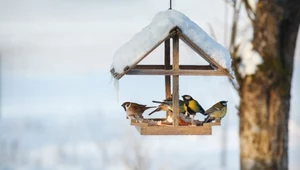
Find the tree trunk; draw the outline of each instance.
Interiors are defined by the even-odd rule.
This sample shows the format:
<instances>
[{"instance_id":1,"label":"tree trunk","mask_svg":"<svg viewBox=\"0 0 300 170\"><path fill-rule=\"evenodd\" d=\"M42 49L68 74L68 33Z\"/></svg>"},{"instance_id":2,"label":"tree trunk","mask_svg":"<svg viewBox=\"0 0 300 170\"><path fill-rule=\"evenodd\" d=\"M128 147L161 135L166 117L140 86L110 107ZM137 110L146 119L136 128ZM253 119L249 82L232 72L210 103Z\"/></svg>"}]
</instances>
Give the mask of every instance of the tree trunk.
<instances>
[{"instance_id":1,"label":"tree trunk","mask_svg":"<svg viewBox=\"0 0 300 170\"><path fill-rule=\"evenodd\" d=\"M263 58L264 62L259 67L257 71L254 75L249 75L242 78L238 75L240 86L239 92L240 96L240 106L239 110L240 118L240 164L242 170L288 170L288 124L290 105L290 94L293 69L293 62L295 47L299 25L300 13L300 0L260 0L256 7L255 18L253 22L254 34L252 43L254 48Z\"/></svg>"}]
</instances>

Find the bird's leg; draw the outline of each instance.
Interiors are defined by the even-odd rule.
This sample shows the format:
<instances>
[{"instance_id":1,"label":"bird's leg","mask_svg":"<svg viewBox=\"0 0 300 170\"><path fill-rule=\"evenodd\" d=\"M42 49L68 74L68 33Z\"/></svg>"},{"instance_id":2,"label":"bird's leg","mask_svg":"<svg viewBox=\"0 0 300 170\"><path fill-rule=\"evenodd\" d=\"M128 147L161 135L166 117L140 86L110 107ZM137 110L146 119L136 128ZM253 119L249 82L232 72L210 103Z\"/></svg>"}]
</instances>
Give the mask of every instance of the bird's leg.
<instances>
[{"instance_id":1,"label":"bird's leg","mask_svg":"<svg viewBox=\"0 0 300 170\"><path fill-rule=\"evenodd\" d=\"M194 121L194 116L196 115L191 115L191 124L192 126L196 126L195 122Z\"/></svg>"},{"instance_id":2,"label":"bird's leg","mask_svg":"<svg viewBox=\"0 0 300 170\"><path fill-rule=\"evenodd\" d=\"M185 113L185 118L189 118L190 116L190 114L187 110Z\"/></svg>"}]
</instances>

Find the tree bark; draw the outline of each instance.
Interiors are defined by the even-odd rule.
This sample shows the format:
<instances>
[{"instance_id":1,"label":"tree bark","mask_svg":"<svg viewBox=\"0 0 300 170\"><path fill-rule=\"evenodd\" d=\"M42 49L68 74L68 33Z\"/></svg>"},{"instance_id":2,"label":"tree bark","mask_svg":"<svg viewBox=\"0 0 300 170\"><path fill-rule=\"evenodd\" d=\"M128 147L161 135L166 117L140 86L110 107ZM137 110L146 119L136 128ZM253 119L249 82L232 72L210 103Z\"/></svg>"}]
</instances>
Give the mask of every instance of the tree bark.
<instances>
[{"instance_id":1,"label":"tree bark","mask_svg":"<svg viewBox=\"0 0 300 170\"><path fill-rule=\"evenodd\" d=\"M240 105L239 109L240 121L240 165L242 170L288 170L288 124L290 105L290 94L293 69L294 54L300 18L300 0L259 0L256 7L255 17L253 24L254 35L252 41L254 50L258 52L263 58L264 62L259 67L255 74L242 77L237 74L240 85L239 93L240 95Z\"/></svg>"}]
</instances>

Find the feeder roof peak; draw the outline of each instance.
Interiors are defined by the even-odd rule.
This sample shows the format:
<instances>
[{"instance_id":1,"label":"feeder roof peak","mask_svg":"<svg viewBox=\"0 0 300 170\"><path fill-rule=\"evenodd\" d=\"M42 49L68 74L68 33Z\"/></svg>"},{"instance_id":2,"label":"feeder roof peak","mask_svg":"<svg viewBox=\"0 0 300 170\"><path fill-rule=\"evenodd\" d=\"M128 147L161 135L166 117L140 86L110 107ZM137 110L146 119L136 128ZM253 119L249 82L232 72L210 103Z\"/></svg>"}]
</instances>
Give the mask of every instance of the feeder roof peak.
<instances>
[{"instance_id":1,"label":"feeder roof peak","mask_svg":"<svg viewBox=\"0 0 300 170\"><path fill-rule=\"evenodd\" d=\"M229 72L230 76L234 74L231 68L231 58L228 50L221 45L212 38L201 28L197 24L190 20L187 16L180 12L172 9L173 10L168 10L157 13L153 19L150 24L145 27L139 32L133 36L130 40L118 49L115 53L113 57L113 62L111 66L115 73L121 74L125 72L124 69L130 67L134 66L154 48L155 48L170 36L170 31L175 28L179 28L183 35L190 39L194 45L203 50L213 60Z\"/></svg>"}]
</instances>

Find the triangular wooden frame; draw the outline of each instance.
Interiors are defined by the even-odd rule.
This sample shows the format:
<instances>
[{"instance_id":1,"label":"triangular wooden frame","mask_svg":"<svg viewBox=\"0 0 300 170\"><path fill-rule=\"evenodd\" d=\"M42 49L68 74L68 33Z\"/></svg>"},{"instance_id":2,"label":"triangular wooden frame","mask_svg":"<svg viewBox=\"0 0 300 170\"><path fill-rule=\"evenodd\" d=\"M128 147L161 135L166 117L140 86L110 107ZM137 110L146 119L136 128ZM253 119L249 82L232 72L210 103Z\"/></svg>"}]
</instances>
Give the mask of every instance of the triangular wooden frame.
<instances>
[{"instance_id":1,"label":"triangular wooden frame","mask_svg":"<svg viewBox=\"0 0 300 170\"><path fill-rule=\"evenodd\" d=\"M131 66L124 67L124 73L116 73L112 68L110 72L116 79L121 79L125 74L130 75L174 75L207 76L227 76L233 79L232 75L229 74L228 71L221 66L216 62L207 54L199 47L195 44L185 35L182 32L178 27L174 27L166 37L160 41L152 48L146 53L135 63ZM210 65L180 65L178 71L172 70L172 64L167 69L165 65L138 65L139 61L140 62L146 57L154 50L164 42L175 36L178 35L181 40L185 43L200 56L207 61Z\"/></svg>"}]
</instances>

